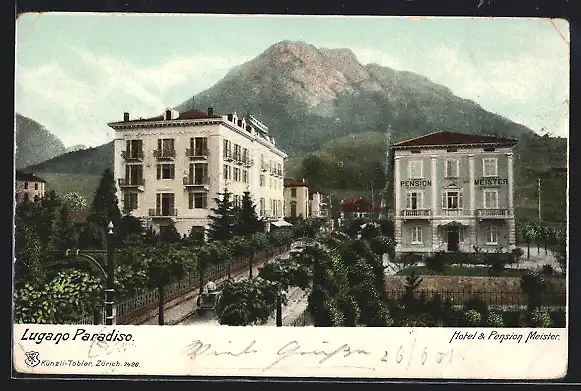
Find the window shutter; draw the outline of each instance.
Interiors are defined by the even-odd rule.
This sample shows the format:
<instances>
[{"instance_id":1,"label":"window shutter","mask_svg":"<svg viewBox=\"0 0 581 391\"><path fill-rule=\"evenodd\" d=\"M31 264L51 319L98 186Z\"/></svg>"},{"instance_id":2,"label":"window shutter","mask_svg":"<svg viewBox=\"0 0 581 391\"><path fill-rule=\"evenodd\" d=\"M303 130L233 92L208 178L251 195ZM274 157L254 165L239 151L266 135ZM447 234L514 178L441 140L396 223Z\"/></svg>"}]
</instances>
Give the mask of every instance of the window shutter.
<instances>
[{"instance_id":1,"label":"window shutter","mask_svg":"<svg viewBox=\"0 0 581 391\"><path fill-rule=\"evenodd\" d=\"M125 179L128 184L130 177L130 166L126 166L125 169Z\"/></svg>"},{"instance_id":2,"label":"window shutter","mask_svg":"<svg viewBox=\"0 0 581 391\"><path fill-rule=\"evenodd\" d=\"M161 203L162 205L161 198L161 194L159 193L157 194L156 195L156 209L158 212L161 208Z\"/></svg>"},{"instance_id":3,"label":"window shutter","mask_svg":"<svg viewBox=\"0 0 581 391\"><path fill-rule=\"evenodd\" d=\"M202 196L202 208L207 208L207 194L203 193Z\"/></svg>"},{"instance_id":4,"label":"window shutter","mask_svg":"<svg viewBox=\"0 0 581 391\"><path fill-rule=\"evenodd\" d=\"M446 191L443 191L442 194L442 208L447 208L447 195Z\"/></svg>"},{"instance_id":5,"label":"window shutter","mask_svg":"<svg viewBox=\"0 0 581 391\"><path fill-rule=\"evenodd\" d=\"M161 164L158 164L157 167L157 178L158 180L161 179L161 168L162 168Z\"/></svg>"},{"instance_id":6,"label":"window shutter","mask_svg":"<svg viewBox=\"0 0 581 391\"><path fill-rule=\"evenodd\" d=\"M158 139L158 150L160 150L161 152L162 148L162 140L160 139Z\"/></svg>"},{"instance_id":7,"label":"window shutter","mask_svg":"<svg viewBox=\"0 0 581 391\"><path fill-rule=\"evenodd\" d=\"M126 142L126 150L129 151L131 150L131 142L132 141L128 140Z\"/></svg>"},{"instance_id":8,"label":"window shutter","mask_svg":"<svg viewBox=\"0 0 581 391\"><path fill-rule=\"evenodd\" d=\"M422 231L422 227L420 226L416 228L417 230L417 240L418 242L422 242L423 241L422 236L423 232Z\"/></svg>"},{"instance_id":9,"label":"window shutter","mask_svg":"<svg viewBox=\"0 0 581 391\"><path fill-rule=\"evenodd\" d=\"M417 195L417 208L419 209L423 209L423 192L418 192Z\"/></svg>"},{"instance_id":10,"label":"window shutter","mask_svg":"<svg viewBox=\"0 0 581 391\"><path fill-rule=\"evenodd\" d=\"M171 179L175 179L175 165L172 164L170 167L170 177Z\"/></svg>"},{"instance_id":11,"label":"window shutter","mask_svg":"<svg viewBox=\"0 0 581 391\"><path fill-rule=\"evenodd\" d=\"M459 209L463 209L463 193L461 189L458 193L458 207Z\"/></svg>"},{"instance_id":12,"label":"window shutter","mask_svg":"<svg viewBox=\"0 0 581 391\"><path fill-rule=\"evenodd\" d=\"M194 198L194 194L193 192L189 192L188 195L188 205L189 209L193 209Z\"/></svg>"}]
</instances>

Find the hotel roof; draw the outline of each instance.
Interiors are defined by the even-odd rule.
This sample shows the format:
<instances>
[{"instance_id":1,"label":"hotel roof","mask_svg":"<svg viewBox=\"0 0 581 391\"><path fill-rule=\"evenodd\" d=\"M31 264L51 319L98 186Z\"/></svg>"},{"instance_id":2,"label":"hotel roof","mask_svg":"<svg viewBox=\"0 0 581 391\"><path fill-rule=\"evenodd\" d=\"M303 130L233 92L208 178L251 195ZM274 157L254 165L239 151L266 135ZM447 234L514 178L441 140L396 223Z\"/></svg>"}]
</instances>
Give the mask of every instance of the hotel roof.
<instances>
[{"instance_id":1,"label":"hotel roof","mask_svg":"<svg viewBox=\"0 0 581 391\"><path fill-rule=\"evenodd\" d=\"M394 144L393 148L419 147L424 146L439 146L462 145L496 145L500 144L507 145L515 145L518 140L511 138L484 135L480 135L445 131L441 131L410 139Z\"/></svg>"}]
</instances>

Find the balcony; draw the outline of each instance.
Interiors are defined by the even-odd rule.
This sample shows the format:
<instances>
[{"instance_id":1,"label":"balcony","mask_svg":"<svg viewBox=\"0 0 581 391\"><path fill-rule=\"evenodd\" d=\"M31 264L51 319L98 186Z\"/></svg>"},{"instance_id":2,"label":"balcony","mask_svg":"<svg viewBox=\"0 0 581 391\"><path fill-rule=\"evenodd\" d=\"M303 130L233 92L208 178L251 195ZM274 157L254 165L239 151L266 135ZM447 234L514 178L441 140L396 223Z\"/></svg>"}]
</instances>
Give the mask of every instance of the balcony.
<instances>
[{"instance_id":1,"label":"balcony","mask_svg":"<svg viewBox=\"0 0 581 391\"><path fill-rule=\"evenodd\" d=\"M171 160L175 159L176 155L176 153L175 149L161 149L163 150L156 149L158 150L154 150L153 154L156 159L161 160Z\"/></svg>"},{"instance_id":2,"label":"balcony","mask_svg":"<svg viewBox=\"0 0 581 391\"><path fill-rule=\"evenodd\" d=\"M190 177L184 177L183 180L183 185L187 188L199 187L200 188L209 189L210 183L209 177L195 178L192 176Z\"/></svg>"},{"instance_id":3,"label":"balcony","mask_svg":"<svg viewBox=\"0 0 581 391\"><path fill-rule=\"evenodd\" d=\"M210 154L208 149L204 148L187 148L186 151L186 156L193 159L207 159L209 155Z\"/></svg>"},{"instance_id":4,"label":"balcony","mask_svg":"<svg viewBox=\"0 0 581 391\"><path fill-rule=\"evenodd\" d=\"M430 218L432 215L432 210L430 209L405 209L401 211L401 216L406 219L423 219Z\"/></svg>"},{"instance_id":5,"label":"balcony","mask_svg":"<svg viewBox=\"0 0 581 391\"><path fill-rule=\"evenodd\" d=\"M223 158L225 161L232 162L234 160L233 155L231 151L226 150L225 152L224 150Z\"/></svg>"},{"instance_id":6,"label":"balcony","mask_svg":"<svg viewBox=\"0 0 581 391\"><path fill-rule=\"evenodd\" d=\"M268 171L269 171L269 165L264 163L262 163L261 166L261 171L265 172Z\"/></svg>"},{"instance_id":7,"label":"balcony","mask_svg":"<svg viewBox=\"0 0 581 391\"><path fill-rule=\"evenodd\" d=\"M243 163L245 167L251 167L253 164L253 160L249 158L245 158L247 159L243 159Z\"/></svg>"},{"instance_id":8,"label":"balcony","mask_svg":"<svg viewBox=\"0 0 581 391\"><path fill-rule=\"evenodd\" d=\"M143 178L131 179L122 178L118 179L118 184L121 189L136 189L142 191L144 191L145 181Z\"/></svg>"},{"instance_id":9,"label":"balcony","mask_svg":"<svg viewBox=\"0 0 581 391\"><path fill-rule=\"evenodd\" d=\"M136 151L132 151L126 150L122 152L122 158L127 161L143 161L144 157L144 152L140 150Z\"/></svg>"},{"instance_id":10,"label":"balcony","mask_svg":"<svg viewBox=\"0 0 581 391\"><path fill-rule=\"evenodd\" d=\"M177 215L177 209L173 208L163 209L165 208L156 208L154 209L149 209L149 216L153 218L169 218L176 217Z\"/></svg>"},{"instance_id":11,"label":"balcony","mask_svg":"<svg viewBox=\"0 0 581 391\"><path fill-rule=\"evenodd\" d=\"M243 161L242 155L238 155L234 154L233 158L237 165L243 165L244 163L244 159Z\"/></svg>"},{"instance_id":12,"label":"balcony","mask_svg":"<svg viewBox=\"0 0 581 391\"><path fill-rule=\"evenodd\" d=\"M504 219L508 218L509 214L508 213L508 209L477 209L476 211L476 215L478 219L482 220L483 219Z\"/></svg>"}]
</instances>

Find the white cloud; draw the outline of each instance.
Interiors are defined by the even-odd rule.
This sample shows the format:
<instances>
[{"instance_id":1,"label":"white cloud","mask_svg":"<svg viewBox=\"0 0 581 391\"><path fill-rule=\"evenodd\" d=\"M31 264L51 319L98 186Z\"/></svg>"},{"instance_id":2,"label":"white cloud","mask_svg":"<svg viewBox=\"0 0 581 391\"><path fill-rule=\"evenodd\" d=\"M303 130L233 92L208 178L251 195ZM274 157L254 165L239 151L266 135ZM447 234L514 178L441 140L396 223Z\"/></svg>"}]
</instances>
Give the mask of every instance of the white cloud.
<instances>
[{"instance_id":1,"label":"white cloud","mask_svg":"<svg viewBox=\"0 0 581 391\"><path fill-rule=\"evenodd\" d=\"M70 48L77 56L77 61L66 64L66 68L60 63L53 61L36 67L18 66L16 74L16 110L22 114L30 116L41 123L57 122L59 126L51 130L67 144L96 144L106 142L112 137L112 133L105 124L120 115L120 111L130 111L133 117L145 117L160 114L162 110L180 102L169 102L168 96L183 96L190 85L192 94L202 89L209 87L225 74L228 69L248 59L240 57L202 54L174 59L158 65L146 67L140 67L134 63L105 54L97 54L86 49Z\"/></svg>"}]
</instances>

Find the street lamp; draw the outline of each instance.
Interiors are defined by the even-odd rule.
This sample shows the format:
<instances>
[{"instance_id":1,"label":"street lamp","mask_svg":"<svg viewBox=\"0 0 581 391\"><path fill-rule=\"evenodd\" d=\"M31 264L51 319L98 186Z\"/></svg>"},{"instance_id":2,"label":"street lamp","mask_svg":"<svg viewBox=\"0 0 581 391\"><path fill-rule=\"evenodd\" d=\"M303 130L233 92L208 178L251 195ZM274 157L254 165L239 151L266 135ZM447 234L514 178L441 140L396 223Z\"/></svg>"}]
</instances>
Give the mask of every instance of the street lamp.
<instances>
[{"instance_id":1,"label":"street lamp","mask_svg":"<svg viewBox=\"0 0 581 391\"><path fill-rule=\"evenodd\" d=\"M281 290L277 296L276 320L276 327L282 327L282 297L283 297L287 294L285 290Z\"/></svg>"},{"instance_id":2,"label":"street lamp","mask_svg":"<svg viewBox=\"0 0 581 391\"><path fill-rule=\"evenodd\" d=\"M114 227L113 223L110 221L108 225L107 246L107 274L105 294L106 325L114 325L114 318L113 309L114 303L113 299L114 291L114 235L113 231Z\"/></svg>"}]
</instances>

